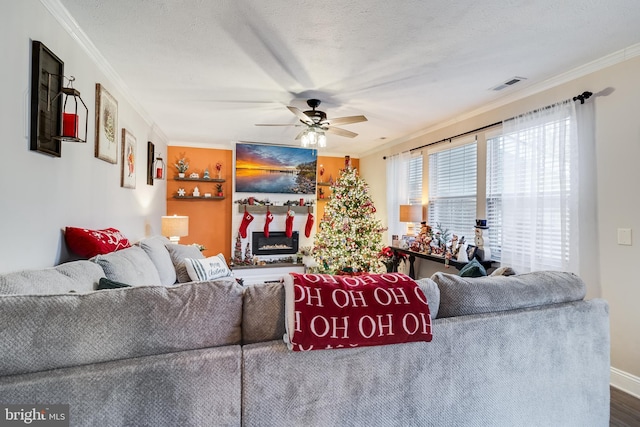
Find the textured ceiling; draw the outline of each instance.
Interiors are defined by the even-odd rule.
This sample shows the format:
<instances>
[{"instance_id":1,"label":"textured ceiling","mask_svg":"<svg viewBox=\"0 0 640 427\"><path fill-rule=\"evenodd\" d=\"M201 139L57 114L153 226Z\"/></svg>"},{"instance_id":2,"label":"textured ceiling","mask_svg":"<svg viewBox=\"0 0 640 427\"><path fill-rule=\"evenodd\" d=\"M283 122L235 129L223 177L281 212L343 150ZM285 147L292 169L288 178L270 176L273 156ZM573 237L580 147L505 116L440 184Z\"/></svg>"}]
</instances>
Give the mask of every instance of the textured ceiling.
<instances>
[{"instance_id":1,"label":"textured ceiling","mask_svg":"<svg viewBox=\"0 0 640 427\"><path fill-rule=\"evenodd\" d=\"M307 98L319 98L328 118L364 114L370 121L341 126L360 135L351 139L329 134L327 151L357 155L475 109L506 95L640 42L640 0L495 0L480 2L411 0L393 1L225 0L59 0L127 87L129 91L171 142L217 144L239 141L292 144L300 129L293 127L255 127L256 123L298 123L294 115L284 107L291 104L305 110ZM515 76L527 77L526 81L497 93L489 89Z\"/></svg>"}]
</instances>

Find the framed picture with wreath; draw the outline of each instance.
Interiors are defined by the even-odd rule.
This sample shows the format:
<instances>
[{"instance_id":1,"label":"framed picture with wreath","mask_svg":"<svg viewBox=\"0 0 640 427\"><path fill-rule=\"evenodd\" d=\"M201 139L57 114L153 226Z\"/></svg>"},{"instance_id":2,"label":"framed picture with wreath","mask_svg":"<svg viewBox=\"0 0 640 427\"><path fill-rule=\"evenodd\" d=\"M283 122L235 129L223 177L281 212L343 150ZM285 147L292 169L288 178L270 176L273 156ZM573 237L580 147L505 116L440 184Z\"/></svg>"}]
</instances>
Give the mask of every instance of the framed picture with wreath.
<instances>
[{"instance_id":1,"label":"framed picture with wreath","mask_svg":"<svg viewBox=\"0 0 640 427\"><path fill-rule=\"evenodd\" d=\"M118 105L117 101L101 84L96 83L96 110L95 114L96 118L96 127L95 157L110 163L116 164L118 159Z\"/></svg>"}]
</instances>

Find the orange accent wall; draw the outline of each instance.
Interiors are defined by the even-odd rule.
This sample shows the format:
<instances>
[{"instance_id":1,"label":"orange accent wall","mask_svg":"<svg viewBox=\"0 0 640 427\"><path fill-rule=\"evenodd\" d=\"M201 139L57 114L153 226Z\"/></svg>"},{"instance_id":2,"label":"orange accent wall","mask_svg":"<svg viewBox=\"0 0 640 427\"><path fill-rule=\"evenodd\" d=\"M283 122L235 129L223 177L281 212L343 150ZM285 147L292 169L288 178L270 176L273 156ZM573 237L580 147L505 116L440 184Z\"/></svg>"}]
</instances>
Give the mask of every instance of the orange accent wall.
<instances>
[{"instance_id":1,"label":"orange accent wall","mask_svg":"<svg viewBox=\"0 0 640 427\"><path fill-rule=\"evenodd\" d=\"M327 184L332 176L334 181L338 178L341 169L344 169L345 165L345 161L344 157L339 157L317 156L317 182L320 183L325 182ZM324 215L324 208L331 195L330 187L322 186L318 186L317 197L317 219L315 223L317 229L320 220ZM359 167L359 159L350 158L352 167L358 169ZM319 189L322 189L325 193L325 199L319 199ZM321 167L324 167L324 173L321 177L320 173Z\"/></svg>"},{"instance_id":2,"label":"orange accent wall","mask_svg":"<svg viewBox=\"0 0 640 427\"><path fill-rule=\"evenodd\" d=\"M222 253L228 261L231 257L231 239L233 192L232 184L233 170L233 154L231 150L213 149L169 146L167 160L167 215L185 215L189 217L189 235L180 239L181 244L197 243L203 245L208 249L202 253L207 257ZM199 173L203 178L204 170L208 169L211 178L217 178L216 162L222 163L221 178L226 180L222 185L225 199L220 200L178 200L174 198L179 188L184 188L187 195L191 195L197 184L201 195L208 193L216 194L216 183L189 181L176 181L177 171L174 165L183 156L189 164L186 176L194 172Z\"/></svg>"}]
</instances>

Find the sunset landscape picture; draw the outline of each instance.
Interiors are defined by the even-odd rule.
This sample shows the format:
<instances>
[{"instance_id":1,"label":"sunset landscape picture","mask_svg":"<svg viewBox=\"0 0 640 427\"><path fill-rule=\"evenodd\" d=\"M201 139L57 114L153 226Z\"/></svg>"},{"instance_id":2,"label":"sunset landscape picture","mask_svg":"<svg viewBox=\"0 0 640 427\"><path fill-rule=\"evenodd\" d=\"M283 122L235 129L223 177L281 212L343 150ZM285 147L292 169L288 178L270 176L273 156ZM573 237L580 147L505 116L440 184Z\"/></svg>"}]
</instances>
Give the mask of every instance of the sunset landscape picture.
<instances>
[{"instance_id":1,"label":"sunset landscape picture","mask_svg":"<svg viewBox=\"0 0 640 427\"><path fill-rule=\"evenodd\" d=\"M293 147L260 144L238 143L236 147L235 182L236 192L262 193L316 194L316 169L317 159L316 150Z\"/></svg>"}]
</instances>

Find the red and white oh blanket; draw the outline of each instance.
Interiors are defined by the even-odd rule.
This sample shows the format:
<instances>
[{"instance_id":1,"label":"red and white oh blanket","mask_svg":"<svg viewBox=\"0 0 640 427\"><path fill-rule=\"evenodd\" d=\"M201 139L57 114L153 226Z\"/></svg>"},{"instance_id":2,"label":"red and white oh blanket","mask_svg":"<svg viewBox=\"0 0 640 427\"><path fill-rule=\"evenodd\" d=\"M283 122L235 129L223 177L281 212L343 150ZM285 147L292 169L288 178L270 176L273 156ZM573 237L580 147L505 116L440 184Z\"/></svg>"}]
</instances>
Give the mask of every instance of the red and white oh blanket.
<instances>
[{"instance_id":1,"label":"red and white oh blanket","mask_svg":"<svg viewBox=\"0 0 640 427\"><path fill-rule=\"evenodd\" d=\"M284 279L285 293L285 324L286 330L284 340L290 350L298 351L380 345L419 341L429 342L432 338L431 319L426 297L416 282L406 275L398 273L374 274L355 276L337 276L325 274L302 274L292 273Z\"/></svg>"}]
</instances>

